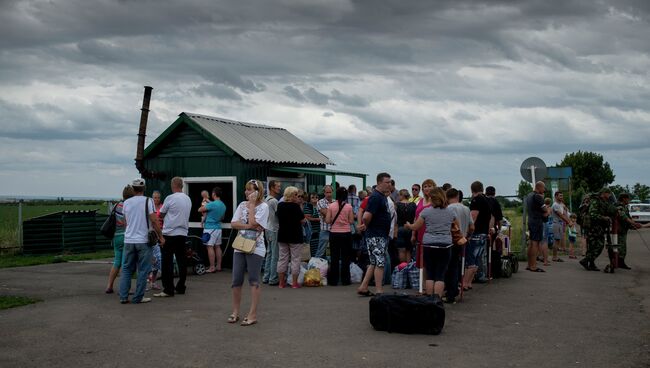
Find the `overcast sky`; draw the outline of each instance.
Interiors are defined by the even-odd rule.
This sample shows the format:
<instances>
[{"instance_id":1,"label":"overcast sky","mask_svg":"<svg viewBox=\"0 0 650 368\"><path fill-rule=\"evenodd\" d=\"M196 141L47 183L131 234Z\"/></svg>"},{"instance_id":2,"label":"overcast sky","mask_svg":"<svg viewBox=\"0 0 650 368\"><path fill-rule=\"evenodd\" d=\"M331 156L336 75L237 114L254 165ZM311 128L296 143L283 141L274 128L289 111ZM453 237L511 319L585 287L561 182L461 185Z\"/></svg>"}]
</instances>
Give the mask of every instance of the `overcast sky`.
<instances>
[{"instance_id":1,"label":"overcast sky","mask_svg":"<svg viewBox=\"0 0 650 368\"><path fill-rule=\"evenodd\" d=\"M600 152L613 168L618 184L650 183L650 26L650 2L644 1L395 1L295 0L278 1L64 0L34 1L2 0L0 8L0 195L32 195L118 197L124 184L139 175L133 164L144 84L153 86L147 145L184 111L286 128L337 163L337 169L367 173L371 182L379 171L389 171L402 189L430 177L440 184L449 182L467 192L473 180L496 186L498 194L514 194L520 179L519 166L526 157L539 156L550 166L560 162L566 153L582 150ZM355 182L341 177L342 184Z\"/></svg>"}]
</instances>

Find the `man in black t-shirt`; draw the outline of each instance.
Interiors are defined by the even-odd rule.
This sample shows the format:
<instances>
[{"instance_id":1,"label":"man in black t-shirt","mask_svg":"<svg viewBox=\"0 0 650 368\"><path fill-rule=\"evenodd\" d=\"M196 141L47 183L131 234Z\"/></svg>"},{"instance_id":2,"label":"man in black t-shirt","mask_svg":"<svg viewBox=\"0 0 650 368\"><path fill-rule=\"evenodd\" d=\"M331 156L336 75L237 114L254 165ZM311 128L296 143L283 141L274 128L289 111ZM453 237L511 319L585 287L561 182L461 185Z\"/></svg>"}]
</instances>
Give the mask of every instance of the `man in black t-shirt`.
<instances>
[{"instance_id":1,"label":"man in black t-shirt","mask_svg":"<svg viewBox=\"0 0 650 368\"><path fill-rule=\"evenodd\" d=\"M375 189L370 196L366 207L363 213L362 224L359 225L361 230L365 231L366 241L370 263L367 269L363 280L357 291L358 295L369 296L373 295L368 289L370 279L374 276L376 289L375 293L383 293L383 287L382 283L385 263L385 256L388 244L390 228L392 219L389 210L387 199L384 193L390 191L391 181L390 175L386 173L381 173L377 175L377 184Z\"/></svg>"},{"instance_id":2,"label":"man in black t-shirt","mask_svg":"<svg viewBox=\"0 0 650 368\"><path fill-rule=\"evenodd\" d=\"M527 196L525 202L527 210L529 237L529 242L527 254L528 267L526 269L533 272L546 272L542 269L537 267L536 258L540 250L540 242L543 237L543 231L545 219L548 215L548 209L544 202L545 183L540 181L535 184L534 191Z\"/></svg>"},{"instance_id":3,"label":"man in black t-shirt","mask_svg":"<svg viewBox=\"0 0 650 368\"><path fill-rule=\"evenodd\" d=\"M470 214L474 223L475 230L468 243L466 251L466 276L464 284L466 288L470 288L475 275L477 273L477 282L487 282L487 268L485 262L486 247L488 243L488 236L490 233L490 224L492 216L490 206L487 199L483 193L483 185L480 181L476 181L471 184L472 198L470 204Z\"/></svg>"},{"instance_id":4,"label":"man in black t-shirt","mask_svg":"<svg viewBox=\"0 0 650 368\"><path fill-rule=\"evenodd\" d=\"M493 226L495 235L498 235L501 228L501 223L503 219L503 215L501 206L495 196L497 192L493 186L489 186L485 188L485 195L487 199L490 206L491 212L494 222Z\"/></svg>"}]
</instances>

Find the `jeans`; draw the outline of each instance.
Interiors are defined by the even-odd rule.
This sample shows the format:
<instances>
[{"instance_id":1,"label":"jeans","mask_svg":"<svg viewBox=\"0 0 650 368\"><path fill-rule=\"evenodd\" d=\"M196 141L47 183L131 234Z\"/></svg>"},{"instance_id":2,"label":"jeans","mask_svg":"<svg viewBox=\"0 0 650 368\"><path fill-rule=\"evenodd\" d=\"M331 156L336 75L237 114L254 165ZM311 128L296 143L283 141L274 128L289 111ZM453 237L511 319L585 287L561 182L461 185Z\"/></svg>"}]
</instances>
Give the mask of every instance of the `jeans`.
<instances>
[{"instance_id":1,"label":"jeans","mask_svg":"<svg viewBox=\"0 0 650 368\"><path fill-rule=\"evenodd\" d=\"M145 243L124 243L122 271L120 278L120 301L128 301L128 294L131 287L131 278L137 267L136 290L132 299L132 303L139 303L142 299L145 293L147 278L152 266L152 252L150 247Z\"/></svg>"},{"instance_id":2,"label":"jeans","mask_svg":"<svg viewBox=\"0 0 650 368\"><path fill-rule=\"evenodd\" d=\"M324 258L325 256L326 251L330 236L330 231L328 230L321 230L319 234L319 239L318 248L315 257Z\"/></svg>"},{"instance_id":3,"label":"jeans","mask_svg":"<svg viewBox=\"0 0 650 368\"><path fill-rule=\"evenodd\" d=\"M186 288L185 282L186 282L187 269L185 248L186 236L169 236L165 235L165 244L162 248L162 280L164 293L173 296L175 292L183 294ZM175 255L178 267L179 279L175 287L173 278L174 270L173 261Z\"/></svg>"},{"instance_id":4,"label":"jeans","mask_svg":"<svg viewBox=\"0 0 650 368\"><path fill-rule=\"evenodd\" d=\"M279 282L278 279L277 266L279 255L279 250L277 242L277 232L268 230L265 230L265 238L267 242L267 247L266 258L264 262L264 267L263 282L267 282L270 284L276 284Z\"/></svg>"},{"instance_id":5,"label":"jeans","mask_svg":"<svg viewBox=\"0 0 650 368\"><path fill-rule=\"evenodd\" d=\"M487 257L486 248L488 244L488 238L486 234L476 234L471 237L469 241L469 245L467 249L466 260L467 265L475 265L479 268L476 275L476 279L482 281L487 281Z\"/></svg>"}]
</instances>

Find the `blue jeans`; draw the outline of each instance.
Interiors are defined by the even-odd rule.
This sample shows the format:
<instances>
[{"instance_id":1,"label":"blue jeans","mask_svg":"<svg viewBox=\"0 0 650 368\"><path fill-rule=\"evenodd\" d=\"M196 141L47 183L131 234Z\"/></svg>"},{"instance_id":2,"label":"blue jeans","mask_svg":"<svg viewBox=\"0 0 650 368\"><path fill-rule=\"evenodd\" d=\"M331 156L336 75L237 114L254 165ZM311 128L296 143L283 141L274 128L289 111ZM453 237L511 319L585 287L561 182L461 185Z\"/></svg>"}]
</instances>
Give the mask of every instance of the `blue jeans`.
<instances>
[{"instance_id":1,"label":"blue jeans","mask_svg":"<svg viewBox=\"0 0 650 368\"><path fill-rule=\"evenodd\" d=\"M137 267L136 290L132 299L132 303L139 303L142 299L145 293L147 278L152 266L152 249L145 243L124 243L122 271L120 278L120 301L128 301L128 294L131 287L131 278Z\"/></svg>"},{"instance_id":2,"label":"blue jeans","mask_svg":"<svg viewBox=\"0 0 650 368\"><path fill-rule=\"evenodd\" d=\"M268 230L265 230L265 238L268 244L264 266L263 282L267 282L271 284L276 284L280 281L278 279L277 266L279 255L279 250L277 242L277 232Z\"/></svg>"},{"instance_id":3,"label":"blue jeans","mask_svg":"<svg viewBox=\"0 0 650 368\"><path fill-rule=\"evenodd\" d=\"M486 280L487 276L487 268L485 263L486 255L487 235L483 234L478 234L472 236L469 241L466 250L466 267L476 266L478 269L476 276L478 280Z\"/></svg>"},{"instance_id":4,"label":"blue jeans","mask_svg":"<svg viewBox=\"0 0 650 368\"><path fill-rule=\"evenodd\" d=\"M329 242L330 232L329 230L321 230L319 234L319 239L318 248L315 257L324 258L326 252L327 246Z\"/></svg>"}]
</instances>

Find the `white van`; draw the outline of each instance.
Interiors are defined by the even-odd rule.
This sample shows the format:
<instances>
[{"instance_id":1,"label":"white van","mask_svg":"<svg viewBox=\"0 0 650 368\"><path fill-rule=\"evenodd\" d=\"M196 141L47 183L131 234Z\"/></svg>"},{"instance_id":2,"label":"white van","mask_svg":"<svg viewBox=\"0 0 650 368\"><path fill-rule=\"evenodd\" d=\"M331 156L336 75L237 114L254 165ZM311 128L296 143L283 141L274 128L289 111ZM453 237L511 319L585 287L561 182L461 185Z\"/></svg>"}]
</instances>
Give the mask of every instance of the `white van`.
<instances>
[{"instance_id":1,"label":"white van","mask_svg":"<svg viewBox=\"0 0 650 368\"><path fill-rule=\"evenodd\" d=\"M650 204L646 203L632 203L628 205L631 218L635 221L641 223L646 223L650 222Z\"/></svg>"}]
</instances>

